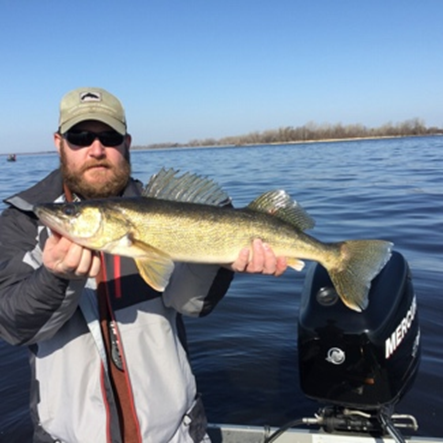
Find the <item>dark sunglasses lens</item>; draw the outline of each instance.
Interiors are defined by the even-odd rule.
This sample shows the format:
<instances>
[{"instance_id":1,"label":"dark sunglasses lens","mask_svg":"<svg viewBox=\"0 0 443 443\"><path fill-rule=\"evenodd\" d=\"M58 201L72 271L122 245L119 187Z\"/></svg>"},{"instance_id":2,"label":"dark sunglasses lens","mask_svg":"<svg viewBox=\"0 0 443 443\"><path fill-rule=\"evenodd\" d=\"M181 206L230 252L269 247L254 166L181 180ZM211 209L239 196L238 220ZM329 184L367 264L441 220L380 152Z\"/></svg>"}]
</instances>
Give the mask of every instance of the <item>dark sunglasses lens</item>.
<instances>
[{"instance_id":1,"label":"dark sunglasses lens","mask_svg":"<svg viewBox=\"0 0 443 443\"><path fill-rule=\"evenodd\" d=\"M106 132L102 132L98 134L97 135L102 145L112 147L117 146L123 143L124 137L124 136L115 131L108 131Z\"/></svg>"},{"instance_id":2,"label":"dark sunglasses lens","mask_svg":"<svg viewBox=\"0 0 443 443\"><path fill-rule=\"evenodd\" d=\"M69 143L77 146L81 146L83 147L91 145L93 143L95 136L96 135L88 131L82 131L80 132L68 132L64 134L64 136Z\"/></svg>"},{"instance_id":3,"label":"dark sunglasses lens","mask_svg":"<svg viewBox=\"0 0 443 443\"><path fill-rule=\"evenodd\" d=\"M115 131L107 131L99 133L95 133L88 131L80 131L78 132L72 131L64 134L64 136L70 144L83 147L90 146L94 141L97 137L100 141L103 146L115 147L123 143L124 136L120 134Z\"/></svg>"}]
</instances>

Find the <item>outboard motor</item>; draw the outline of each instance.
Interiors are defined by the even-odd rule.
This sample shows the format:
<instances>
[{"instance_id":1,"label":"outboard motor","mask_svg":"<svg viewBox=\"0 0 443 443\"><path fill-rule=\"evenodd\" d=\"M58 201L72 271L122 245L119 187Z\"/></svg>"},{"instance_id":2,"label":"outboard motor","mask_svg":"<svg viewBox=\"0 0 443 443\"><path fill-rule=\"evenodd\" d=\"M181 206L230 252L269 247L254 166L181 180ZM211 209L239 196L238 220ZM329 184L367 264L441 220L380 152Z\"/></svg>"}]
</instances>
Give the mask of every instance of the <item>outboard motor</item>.
<instances>
[{"instance_id":1,"label":"outboard motor","mask_svg":"<svg viewBox=\"0 0 443 443\"><path fill-rule=\"evenodd\" d=\"M301 388L307 396L325 404L334 405L327 414L347 408L374 413L384 420L388 419L386 411L393 411L393 406L405 393L411 385L418 371L420 355L420 332L417 311L417 305L408 264L400 253L394 252L384 268L371 284L368 308L361 313L350 310L341 302L325 269L317 264L312 266L307 275L301 301L298 330L299 365ZM349 427L349 420L341 420L345 428ZM386 430L382 422L379 429Z\"/></svg>"}]
</instances>

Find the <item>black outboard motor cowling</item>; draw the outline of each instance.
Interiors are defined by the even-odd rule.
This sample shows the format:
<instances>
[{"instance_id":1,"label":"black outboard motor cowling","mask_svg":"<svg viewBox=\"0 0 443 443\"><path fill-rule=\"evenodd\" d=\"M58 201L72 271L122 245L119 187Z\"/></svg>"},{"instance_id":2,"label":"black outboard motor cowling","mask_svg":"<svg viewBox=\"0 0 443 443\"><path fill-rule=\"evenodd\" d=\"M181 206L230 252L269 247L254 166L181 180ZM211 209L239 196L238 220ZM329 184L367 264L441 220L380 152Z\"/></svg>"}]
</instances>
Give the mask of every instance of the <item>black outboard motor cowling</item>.
<instances>
[{"instance_id":1,"label":"black outboard motor cowling","mask_svg":"<svg viewBox=\"0 0 443 443\"><path fill-rule=\"evenodd\" d=\"M317 264L311 267L306 279L301 302L298 330L299 365L301 388L307 396L324 403L372 411L397 402L412 384L418 370L420 355L420 334L417 310L417 305L408 264L401 254L394 251L392 257L378 276L373 280L369 296L369 307L361 313L350 310L339 299L325 269Z\"/></svg>"}]
</instances>

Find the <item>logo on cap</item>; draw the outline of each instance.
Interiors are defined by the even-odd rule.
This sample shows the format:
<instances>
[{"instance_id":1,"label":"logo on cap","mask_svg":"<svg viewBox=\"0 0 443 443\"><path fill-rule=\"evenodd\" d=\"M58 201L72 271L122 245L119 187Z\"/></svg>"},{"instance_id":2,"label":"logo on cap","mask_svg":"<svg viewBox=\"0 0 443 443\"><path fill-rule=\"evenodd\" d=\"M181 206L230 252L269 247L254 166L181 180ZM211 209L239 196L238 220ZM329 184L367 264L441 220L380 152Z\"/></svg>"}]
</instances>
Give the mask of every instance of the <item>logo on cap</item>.
<instances>
[{"instance_id":1,"label":"logo on cap","mask_svg":"<svg viewBox=\"0 0 443 443\"><path fill-rule=\"evenodd\" d=\"M82 102L101 101L101 95L100 93L92 92L84 92L80 94L80 99Z\"/></svg>"}]
</instances>

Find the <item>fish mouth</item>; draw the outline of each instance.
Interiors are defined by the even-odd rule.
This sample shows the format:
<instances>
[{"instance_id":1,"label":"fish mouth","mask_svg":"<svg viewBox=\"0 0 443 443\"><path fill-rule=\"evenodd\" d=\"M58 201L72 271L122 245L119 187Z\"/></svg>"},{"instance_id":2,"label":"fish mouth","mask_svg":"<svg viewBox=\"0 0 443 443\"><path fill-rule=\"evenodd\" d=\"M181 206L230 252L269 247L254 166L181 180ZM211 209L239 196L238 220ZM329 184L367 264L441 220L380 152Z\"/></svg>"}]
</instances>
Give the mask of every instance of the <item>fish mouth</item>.
<instances>
[{"instance_id":1,"label":"fish mouth","mask_svg":"<svg viewBox=\"0 0 443 443\"><path fill-rule=\"evenodd\" d=\"M72 235L70 235L69 228L70 223L68 219L64 218L62 214L53 212L53 209L45 207L45 205L38 205L33 207L33 211L44 225L52 231L56 232L68 238L72 239Z\"/></svg>"},{"instance_id":2,"label":"fish mouth","mask_svg":"<svg viewBox=\"0 0 443 443\"><path fill-rule=\"evenodd\" d=\"M65 233L63 229L63 222L60 222L60 219L49 212L44 208L42 207L36 207L35 206L34 211L43 224L52 230L57 232L61 234Z\"/></svg>"},{"instance_id":3,"label":"fish mouth","mask_svg":"<svg viewBox=\"0 0 443 443\"><path fill-rule=\"evenodd\" d=\"M50 214L41 206L34 206L33 209L33 211L41 221L45 222L46 217L49 217Z\"/></svg>"},{"instance_id":4,"label":"fish mouth","mask_svg":"<svg viewBox=\"0 0 443 443\"><path fill-rule=\"evenodd\" d=\"M62 205L58 203L46 204L36 205L33 207L33 211L42 223L44 225L51 230L72 241L79 244L82 242L94 237L97 233L92 230L86 229L86 233L82 231L82 227L77 225L78 220L75 213L76 209L74 204L70 204Z\"/></svg>"}]
</instances>

